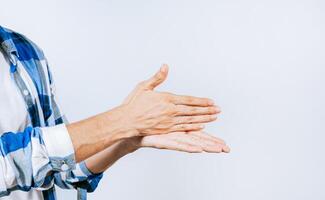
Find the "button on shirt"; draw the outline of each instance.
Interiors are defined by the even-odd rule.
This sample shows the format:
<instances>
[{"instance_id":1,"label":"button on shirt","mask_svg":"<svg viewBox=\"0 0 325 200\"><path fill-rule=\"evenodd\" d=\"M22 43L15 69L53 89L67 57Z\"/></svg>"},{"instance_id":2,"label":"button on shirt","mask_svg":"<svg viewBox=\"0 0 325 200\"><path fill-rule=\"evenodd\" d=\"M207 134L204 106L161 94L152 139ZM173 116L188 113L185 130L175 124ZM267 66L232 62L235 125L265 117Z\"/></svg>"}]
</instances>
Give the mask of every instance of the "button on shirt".
<instances>
[{"instance_id":1,"label":"button on shirt","mask_svg":"<svg viewBox=\"0 0 325 200\"><path fill-rule=\"evenodd\" d=\"M28 113L26 107L23 97L16 85L10 74L10 65L6 60L2 51L0 54L0 134L14 130L19 131L23 131L27 124ZM29 93L26 89L24 93Z\"/></svg>"},{"instance_id":2,"label":"button on shirt","mask_svg":"<svg viewBox=\"0 0 325 200\"><path fill-rule=\"evenodd\" d=\"M51 72L41 49L36 46L36 44L20 34L0 26L0 47L1 51L0 60L0 196L6 199L39 200L37 199L51 200L56 200L55 189L55 185L65 189L78 189L78 199L86 199L86 192L91 192L95 190L99 182L102 177L102 173L98 174L94 174L89 171L84 162L76 163L74 157L74 150L66 125L68 123L64 115L59 107L54 88L55 88Z\"/></svg>"}]
</instances>

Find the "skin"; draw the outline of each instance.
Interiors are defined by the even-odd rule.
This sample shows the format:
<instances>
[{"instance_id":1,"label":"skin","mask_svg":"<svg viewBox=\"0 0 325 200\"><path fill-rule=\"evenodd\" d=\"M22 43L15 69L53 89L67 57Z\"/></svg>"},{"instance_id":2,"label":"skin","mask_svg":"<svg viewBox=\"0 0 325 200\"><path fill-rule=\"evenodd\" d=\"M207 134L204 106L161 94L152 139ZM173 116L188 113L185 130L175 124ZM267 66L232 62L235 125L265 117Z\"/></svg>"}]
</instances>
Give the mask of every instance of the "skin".
<instances>
[{"instance_id":1,"label":"skin","mask_svg":"<svg viewBox=\"0 0 325 200\"><path fill-rule=\"evenodd\" d=\"M205 152L212 153L229 153L230 150L223 140L208 134L202 131L195 131L191 132L175 132L167 134L161 135L156 135L141 137L136 137L124 140L119 141L112 145L110 147L86 160L86 164L89 169L94 173L98 173L103 172L113 165L116 161L124 156L133 152L141 148L152 148L166 150L170 150L191 153L201 153Z\"/></svg>"},{"instance_id":2,"label":"skin","mask_svg":"<svg viewBox=\"0 0 325 200\"><path fill-rule=\"evenodd\" d=\"M196 153L204 152L211 152L216 153L225 152L229 152L229 148L222 140L203 132L203 123L211 122L216 120L216 114L220 113L220 108L216 106L211 99L180 95L164 92L158 92L153 90L167 78L168 72L168 65L163 65L159 71L151 78L145 81L140 82L120 106L108 111L78 122L67 125L68 130L75 150L75 156L77 163L86 159L86 164L90 171L94 173L102 172L112 165L118 159L140 148L147 147L173 150Z\"/></svg>"}]
</instances>

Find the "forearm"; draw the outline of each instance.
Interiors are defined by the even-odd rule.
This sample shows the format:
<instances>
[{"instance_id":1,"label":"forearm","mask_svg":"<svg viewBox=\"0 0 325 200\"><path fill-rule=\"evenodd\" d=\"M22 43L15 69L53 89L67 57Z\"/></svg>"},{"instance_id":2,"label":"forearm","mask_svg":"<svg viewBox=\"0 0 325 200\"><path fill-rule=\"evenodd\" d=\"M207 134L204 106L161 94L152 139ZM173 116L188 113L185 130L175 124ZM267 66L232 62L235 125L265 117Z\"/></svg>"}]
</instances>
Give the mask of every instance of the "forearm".
<instances>
[{"instance_id":1,"label":"forearm","mask_svg":"<svg viewBox=\"0 0 325 200\"><path fill-rule=\"evenodd\" d=\"M159 149L164 149L171 150L194 153L208 152L213 153L219 153L223 152L228 153L230 150L223 140L203 132L175 132L162 135L156 135L141 137L134 137L126 139L121 140L115 143L108 148L101 152L89 158L85 161L88 169L92 172L96 174L103 172L115 163L119 159L128 154L133 152L138 149L143 147L147 147Z\"/></svg>"},{"instance_id":2,"label":"forearm","mask_svg":"<svg viewBox=\"0 0 325 200\"><path fill-rule=\"evenodd\" d=\"M119 159L126 155L135 151L138 147L132 144L129 139L126 139L116 142L106 149L96 154L85 160L87 168L93 173L97 174L103 172L110 167Z\"/></svg>"},{"instance_id":3,"label":"forearm","mask_svg":"<svg viewBox=\"0 0 325 200\"><path fill-rule=\"evenodd\" d=\"M74 147L75 153L76 162L79 162L88 158L96 153L100 152L119 140L133 136L135 133L135 129L131 129L131 125L124 121L124 116L126 114L122 107L118 107L111 110L83 120L67 125L67 128Z\"/></svg>"}]
</instances>

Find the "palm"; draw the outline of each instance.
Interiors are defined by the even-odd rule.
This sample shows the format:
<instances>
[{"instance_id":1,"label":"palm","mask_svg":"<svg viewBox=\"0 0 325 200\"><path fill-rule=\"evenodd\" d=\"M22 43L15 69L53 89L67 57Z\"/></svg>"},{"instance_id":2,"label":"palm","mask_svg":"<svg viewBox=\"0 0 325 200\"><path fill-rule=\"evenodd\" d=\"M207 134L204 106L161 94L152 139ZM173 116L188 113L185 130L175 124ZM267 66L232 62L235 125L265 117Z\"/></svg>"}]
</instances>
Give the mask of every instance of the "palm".
<instances>
[{"instance_id":1,"label":"palm","mask_svg":"<svg viewBox=\"0 0 325 200\"><path fill-rule=\"evenodd\" d=\"M136 148L144 147L148 147L160 149L164 149L180 151L193 153L206 152L210 152L217 153L224 152L228 153L230 150L223 140L208 134L202 131L191 131L189 132L171 132L167 134L159 135L153 135L141 137L136 137L127 139L129 143ZM155 74L152 78L142 82L130 93L124 101L123 104L127 104L140 93L144 91L152 91L159 85L166 80L168 73L168 65L163 65L159 72Z\"/></svg>"},{"instance_id":2,"label":"palm","mask_svg":"<svg viewBox=\"0 0 325 200\"><path fill-rule=\"evenodd\" d=\"M192 153L210 152L211 153L219 153L223 152L228 153L230 150L223 140L201 131L191 132L175 132L162 135L154 135L142 137L141 139L136 139L139 147L149 147L159 149L164 149L180 151Z\"/></svg>"}]
</instances>

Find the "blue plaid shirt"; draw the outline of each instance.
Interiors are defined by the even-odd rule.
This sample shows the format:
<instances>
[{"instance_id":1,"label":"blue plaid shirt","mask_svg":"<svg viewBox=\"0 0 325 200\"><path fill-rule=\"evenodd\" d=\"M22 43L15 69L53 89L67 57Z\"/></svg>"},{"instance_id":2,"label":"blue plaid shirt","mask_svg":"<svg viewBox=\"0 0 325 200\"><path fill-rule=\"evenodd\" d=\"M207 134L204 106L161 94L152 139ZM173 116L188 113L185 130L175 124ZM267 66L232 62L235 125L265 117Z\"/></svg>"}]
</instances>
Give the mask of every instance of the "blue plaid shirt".
<instances>
[{"instance_id":1,"label":"blue plaid shirt","mask_svg":"<svg viewBox=\"0 0 325 200\"><path fill-rule=\"evenodd\" d=\"M66 146L56 145L64 137L68 137L61 134L59 130L68 123L66 118L60 109L55 96L55 88L52 75L42 50L26 37L20 34L0 26L0 46L4 51L5 56L10 62L10 69L11 75L23 96L28 109L29 117L29 125L21 132L4 132L0 138L0 170L0 177L0 197L5 196L16 190L29 191L34 188L42 191L44 200L56 200L54 184L65 189L78 189L78 199L86 199L86 194L95 190L103 174L93 174L87 168L84 162L76 163L70 138L63 142ZM4 168L9 168L15 180L15 185L8 188L5 178ZM30 91L30 86L26 79L32 80L33 86L36 90L36 94ZM20 67L24 68L25 74L21 72Z\"/></svg>"}]
</instances>

